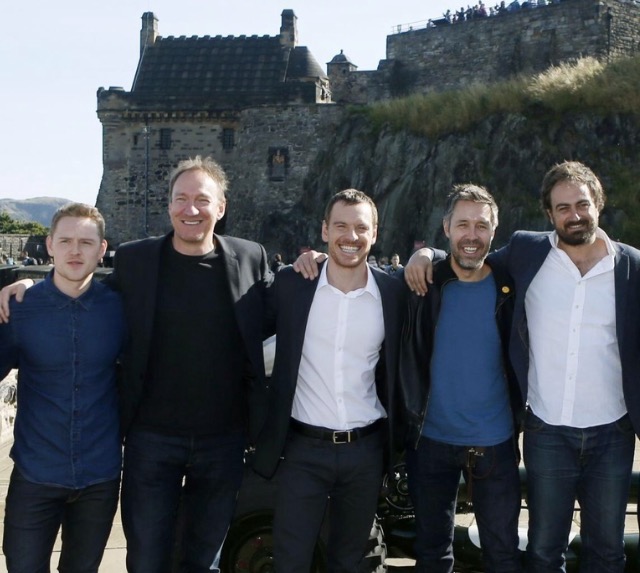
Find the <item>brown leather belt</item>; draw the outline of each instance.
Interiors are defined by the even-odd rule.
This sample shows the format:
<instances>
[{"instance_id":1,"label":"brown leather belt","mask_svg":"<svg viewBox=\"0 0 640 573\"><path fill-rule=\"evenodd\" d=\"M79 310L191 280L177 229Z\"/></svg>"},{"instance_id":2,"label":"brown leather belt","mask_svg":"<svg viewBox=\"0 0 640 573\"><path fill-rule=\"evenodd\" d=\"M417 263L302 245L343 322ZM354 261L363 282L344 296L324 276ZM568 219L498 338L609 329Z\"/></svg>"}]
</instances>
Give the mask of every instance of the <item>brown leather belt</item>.
<instances>
[{"instance_id":1,"label":"brown leather belt","mask_svg":"<svg viewBox=\"0 0 640 573\"><path fill-rule=\"evenodd\" d=\"M312 438L329 441L335 444L340 444L349 443L369 435L379 430L382 424L382 419L378 419L370 425L349 430L332 430L327 428L310 425L291 418L290 422L290 426L292 430L299 434Z\"/></svg>"}]
</instances>

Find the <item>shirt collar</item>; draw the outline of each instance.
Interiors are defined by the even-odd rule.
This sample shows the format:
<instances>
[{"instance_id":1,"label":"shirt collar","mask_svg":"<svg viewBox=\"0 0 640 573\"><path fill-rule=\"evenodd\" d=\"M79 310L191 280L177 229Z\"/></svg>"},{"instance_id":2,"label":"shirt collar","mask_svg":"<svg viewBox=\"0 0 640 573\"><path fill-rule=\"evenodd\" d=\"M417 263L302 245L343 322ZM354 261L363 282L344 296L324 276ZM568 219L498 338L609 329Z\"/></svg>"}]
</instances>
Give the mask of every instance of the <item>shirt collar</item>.
<instances>
[{"instance_id":1,"label":"shirt collar","mask_svg":"<svg viewBox=\"0 0 640 573\"><path fill-rule=\"evenodd\" d=\"M607 249L608 255L614 257L616 253L613 244L607 234L598 226L596 229L596 237L602 239L605 244ZM549 234L549 238L552 248L559 250L558 243L558 235L555 230Z\"/></svg>"},{"instance_id":2,"label":"shirt collar","mask_svg":"<svg viewBox=\"0 0 640 573\"><path fill-rule=\"evenodd\" d=\"M365 287L350 292L357 293L369 293L376 299L378 299L380 295L373 273L369 265L367 263L367 282ZM318 282L317 289L327 286L334 288L328 283L327 274L328 261L322 265Z\"/></svg>"},{"instance_id":3,"label":"shirt collar","mask_svg":"<svg viewBox=\"0 0 640 573\"><path fill-rule=\"evenodd\" d=\"M70 297L58 289L53 280L55 269L54 267L46 276L44 282L45 288L51 297L56 300L57 304L62 307L75 301L81 304L85 309L89 308L95 296L95 286L93 278L88 289L77 298Z\"/></svg>"}]
</instances>

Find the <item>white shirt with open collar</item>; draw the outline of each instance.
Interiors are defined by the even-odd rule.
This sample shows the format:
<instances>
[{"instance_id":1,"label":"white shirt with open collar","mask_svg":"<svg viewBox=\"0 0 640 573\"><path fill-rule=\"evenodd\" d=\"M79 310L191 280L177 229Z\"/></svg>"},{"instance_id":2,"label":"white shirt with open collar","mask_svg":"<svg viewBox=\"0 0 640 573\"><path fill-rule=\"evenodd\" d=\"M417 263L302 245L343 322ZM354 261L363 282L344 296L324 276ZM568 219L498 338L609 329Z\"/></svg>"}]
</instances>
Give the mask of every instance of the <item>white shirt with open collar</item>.
<instances>
[{"instance_id":1,"label":"white shirt with open collar","mask_svg":"<svg viewBox=\"0 0 640 573\"><path fill-rule=\"evenodd\" d=\"M616 330L616 316L614 275L615 251L611 241L601 229L596 229L597 237L605 241L608 254L583 276L567 254L558 247L558 238L555 232L549 236L552 248L526 293L525 301L530 343L530 363L528 381L528 403L534 413L548 424L584 428L610 423L622 417L626 412L622 386L622 374Z\"/></svg>"},{"instance_id":2,"label":"white shirt with open collar","mask_svg":"<svg viewBox=\"0 0 640 573\"><path fill-rule=\"evenodd\" d=\"M369 267L366 287L344 293L327 283L327 264L322 267L315 294L309 313L291 416L300 422L337 430L347 430L366 426L387 415L377 396L375 381L375 370L385 333L380 292Z\"/></svg>"}]
</instances>

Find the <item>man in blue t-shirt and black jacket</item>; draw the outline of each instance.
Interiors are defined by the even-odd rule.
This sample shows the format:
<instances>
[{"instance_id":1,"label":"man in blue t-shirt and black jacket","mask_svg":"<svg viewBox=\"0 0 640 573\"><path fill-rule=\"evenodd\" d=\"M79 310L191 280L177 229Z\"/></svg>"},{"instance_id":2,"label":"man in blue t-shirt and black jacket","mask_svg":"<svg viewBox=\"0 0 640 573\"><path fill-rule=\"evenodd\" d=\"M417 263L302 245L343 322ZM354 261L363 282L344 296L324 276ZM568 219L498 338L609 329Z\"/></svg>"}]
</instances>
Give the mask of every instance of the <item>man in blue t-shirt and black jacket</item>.
<instances>
[{"instance_id":1,"label":"man in blue t-shirt and black jacket","mask_svg":"<svg viewBox=\"0 0 640 573\"><path fill-rule=\"evenodd\" d=\"M460 475L464 475L477 520L486 573L522 572L521 556L518 547L518 521L520 508L519 457L517 437L523 405L507 353L512 315L514 290L510 280L485 262L498 222L498 209L494 199L484 188L469 184L456 185L448 197L443 221L444 231L449 240L451 255L434 265L434 283L425 297L411 295L401 343L400 364L400 383L407 426L407 466L410 494L416 510L416 572L445 573L453 572L453 542L455 507Z\"/></svg>"}]
</instances>

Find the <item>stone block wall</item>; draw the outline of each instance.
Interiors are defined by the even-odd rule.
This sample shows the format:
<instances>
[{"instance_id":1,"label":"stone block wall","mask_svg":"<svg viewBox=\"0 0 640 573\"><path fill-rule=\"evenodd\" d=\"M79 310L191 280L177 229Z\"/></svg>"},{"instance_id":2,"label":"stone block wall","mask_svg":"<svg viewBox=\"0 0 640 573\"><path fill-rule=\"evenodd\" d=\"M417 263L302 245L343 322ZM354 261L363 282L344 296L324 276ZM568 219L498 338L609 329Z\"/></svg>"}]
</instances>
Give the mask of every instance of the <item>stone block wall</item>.
<instances>
[{"instance_id":1,"label":"stone block wall","mask_svg":"<svg viewBox=\"0 0 640 573\"><path fill-rule=\"evenodd\" d=\"M338 105L321 105L264 106L222 115L193 114L183 117L151 117L120 112L116 100L98 110L103 122L103 141L104 171L97 203L106 220L108 239L113 247L125 241L166 232L170 228L167 210L168 176L179 160L196 155L211 155L225 168L230 180L225 232L266 243L268 249L273 251L295 246L282 245L278 237L271 237L268 221L269 216L278 217L289 209L300 196L305 177L313 160L329 137L342 112ZM231 149L222 149L222 130L226 128L234 129L235 146ZM279 151L284 158L282 177L272 168L273 156ZM162 149L160 130L171 130L171 144L169 149Z\"/></svg>"},{"instance_id":2,"label":"stone block wall","mask_svg":"<svg viewBox=\"0 0 640 573\"><path fill-rule=\"evenodd\" d=\"M565 0L534 9L526 9L496 17L476 19L449 25L417 29L387 36L387 60L381 62L375 78L368 78L369 86L377 86L377 98L384 99L403 94L460 88L475 82L495 82L520 73L538 73L553 65L583 56L591 56L601 59L634 55L640 52L640 6L631 2L615 0ZM361 98L357 89L352 94L344 90L338 92L338 96L333 98L337 101L358 102ZM356 87L359 82L357 76L366 72L351 72L354 79L341 79L343 85L350 81Z\"/></svg>"},{"instance_id":3,"label":"stone block wall","mask_svg":"<svg viewBox=\"0 0 640 573\"><path fill-rule=\"evenodd\" d=\"M11 256L18 265L18 260L21 253L26 250L30 256L40 259L47 259L47 254L44 236L34 236L23 234L0 234L0 255L7 257Z\"/></svg>"}]
</instances>

